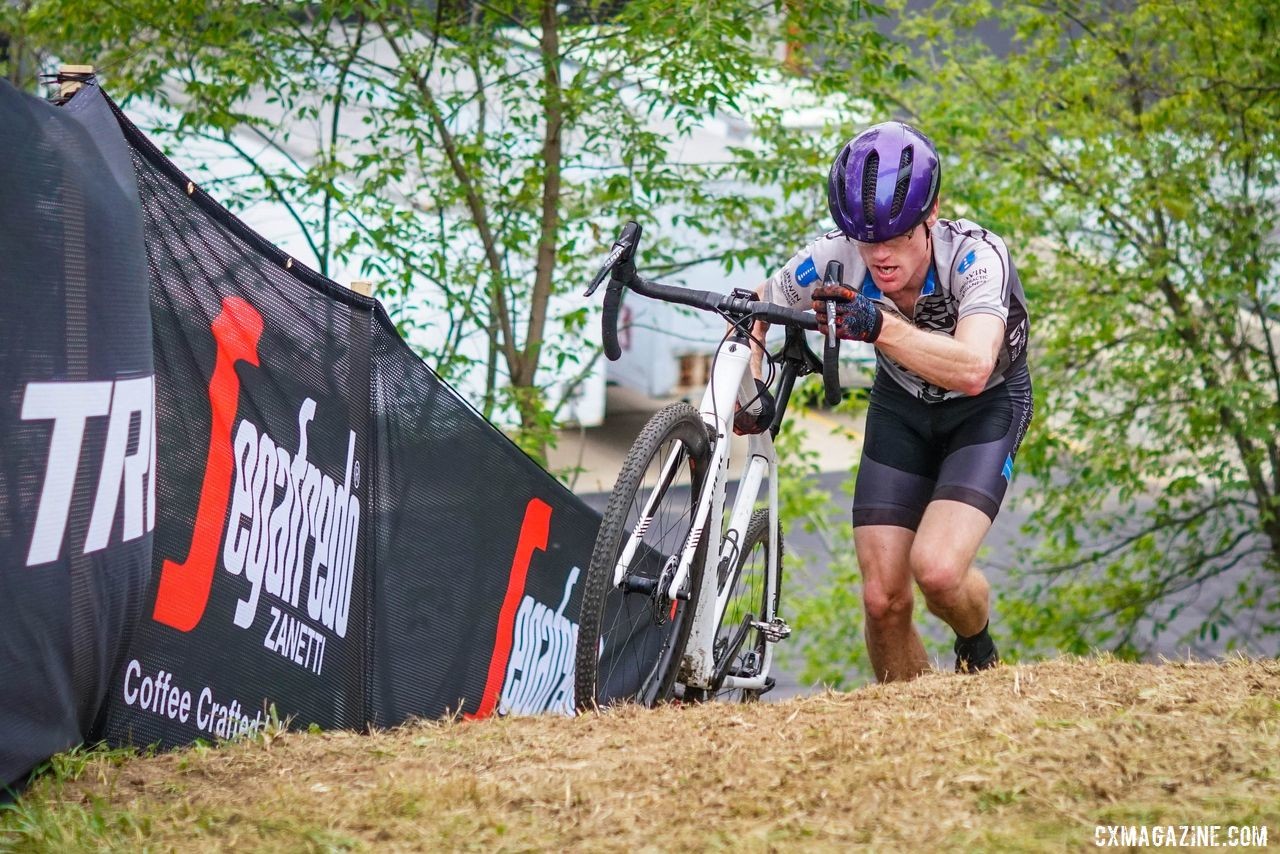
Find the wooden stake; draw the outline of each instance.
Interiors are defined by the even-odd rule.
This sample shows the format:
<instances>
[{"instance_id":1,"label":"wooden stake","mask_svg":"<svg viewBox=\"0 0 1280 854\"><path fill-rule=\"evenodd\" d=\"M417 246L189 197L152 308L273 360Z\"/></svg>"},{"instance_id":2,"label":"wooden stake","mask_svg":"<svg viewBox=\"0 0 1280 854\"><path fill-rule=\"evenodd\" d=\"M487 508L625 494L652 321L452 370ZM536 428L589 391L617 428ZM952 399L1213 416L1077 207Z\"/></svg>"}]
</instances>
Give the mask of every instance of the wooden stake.
<instances>
[{"instance_id":1,"label":"wooden stake","mask_svg":"<svg viewBox=\"0 0 1280 854\"><path fill-rule=\"evenodd\" d=\"M85 82L94 75L94 65L65 64L60 66L57 76L57 81L59 88L57 99L59 103L65 103L73 95L82 88Z\"/></svg>"}]
</instances>

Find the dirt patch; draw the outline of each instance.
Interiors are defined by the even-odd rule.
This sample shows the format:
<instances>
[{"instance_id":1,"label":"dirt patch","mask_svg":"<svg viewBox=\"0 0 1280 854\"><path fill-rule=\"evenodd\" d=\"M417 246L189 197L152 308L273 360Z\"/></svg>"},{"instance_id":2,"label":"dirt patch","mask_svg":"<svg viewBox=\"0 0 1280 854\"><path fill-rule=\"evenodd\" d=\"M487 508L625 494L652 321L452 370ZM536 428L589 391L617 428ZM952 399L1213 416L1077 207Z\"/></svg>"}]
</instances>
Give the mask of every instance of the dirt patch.
<instances>
[{"instance_id":1,"label":"dirt patch","mask_svg":"<svg viewBox=\"0 0 1280 854\"><path fill-rule=\"evenodd\" d=\"M370 735L289 733L255 741L126 760L94 760L75 781L42 780L29 791L13 814L0 820L16 847L68 844L275 849L665 850L675 848L756 850L848 847L1053 850L1092 848L1096 825L1224 825L1267 826L1269 842L1280 833L1280 661L1133 665L1109 660L1060 660L998 669L969 677L938 674L910 683L819 695L772 704L621 709L574 719L536 718L416 724Z\"/></svg>"}]
</instances>

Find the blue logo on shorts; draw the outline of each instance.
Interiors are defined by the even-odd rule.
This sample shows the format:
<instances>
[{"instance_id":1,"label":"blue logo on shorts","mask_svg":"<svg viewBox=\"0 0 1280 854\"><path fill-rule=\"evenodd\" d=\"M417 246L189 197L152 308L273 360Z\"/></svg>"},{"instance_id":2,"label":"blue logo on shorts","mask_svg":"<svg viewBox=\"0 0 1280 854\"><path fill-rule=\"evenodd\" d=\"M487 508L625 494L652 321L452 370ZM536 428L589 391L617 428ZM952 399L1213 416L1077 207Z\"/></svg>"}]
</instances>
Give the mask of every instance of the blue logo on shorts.
<instances>
[{"instance_id":1,"label":"blue logo on shorts","mask_svg":"<svg viewBox=\"0 0 1280 854\"><path fill-rule=\"evenodd\" d=\"M1007 455L1002 471L1002 475L1006 480L1011 482L1014 468L1013 459L1011 455Z\"/></svg>"},{"instance_id":2,"label":"blue logo on shorts","mask_svg":"<svg viewBox=\"0 0 1280 854\"><path fill-rule=\"evenodd\" d=\"M972 265L976 259L976 250L971 250L961 262L957 268L957 272L961 274L965 273Z\"/></svg>"},{"instance_id":3,"label":"blue logo on shorts","mask_svg":"<svg viewBox=\"0 0 1280 854\"><path fill-rule=\"evenodd\" d=\"M811 256L797 268L796 275L796 280L799 285L805 287L817 280L818 276L815 264Z\"/></svg>"}]
</instances>

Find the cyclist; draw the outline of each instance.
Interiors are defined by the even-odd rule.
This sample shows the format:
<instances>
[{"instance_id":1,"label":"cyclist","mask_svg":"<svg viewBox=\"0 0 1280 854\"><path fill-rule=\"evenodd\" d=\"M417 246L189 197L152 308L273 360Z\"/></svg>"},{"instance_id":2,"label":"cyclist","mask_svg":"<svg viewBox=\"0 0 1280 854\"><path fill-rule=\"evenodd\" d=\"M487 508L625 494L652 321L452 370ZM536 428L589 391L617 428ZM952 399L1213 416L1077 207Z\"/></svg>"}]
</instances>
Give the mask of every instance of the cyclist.
<instances>
[{"instance_id":1,"label":"cyclist","mask_svg":"<svg viewBox=\"0 0 1280 854\"><path fill-rule=\"evenodd\" d=\"M940 161L932 141L918 130L898 122L885 122L858 134L841 149L830 171L827 200L837 228L811 242L761 286L762 299L816 311L822 328L833 322L839 338L873 343L877 360L852 511L856 551L862 575L866 642L879 681L910 679L931 669L913 620L913 583L920 588L929 609L955 631L956 670L973 671L996 665L999 656L989 632L989 584L972 562L1000 507L1013 470L1013 459L1032 416L1032 387L1026 360L1028 319L1022 287L1003 239L972 222L939 220ZM842 283L824 287L822 276L831 259L843 264ZM760 377L761 353L756 351L752 370Z\"/></svg>"}]
</instances>

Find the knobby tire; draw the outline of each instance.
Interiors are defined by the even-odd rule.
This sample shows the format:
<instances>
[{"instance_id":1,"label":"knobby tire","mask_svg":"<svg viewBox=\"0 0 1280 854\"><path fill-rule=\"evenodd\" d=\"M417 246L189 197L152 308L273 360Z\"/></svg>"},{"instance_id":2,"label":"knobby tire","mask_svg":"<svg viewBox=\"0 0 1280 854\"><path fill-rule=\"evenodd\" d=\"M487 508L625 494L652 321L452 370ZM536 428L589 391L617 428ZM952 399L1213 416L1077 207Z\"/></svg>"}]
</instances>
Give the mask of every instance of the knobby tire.
<instances>
[{"instance_id":1,"label":"knobby tire","mask_svg":"<svg viewBox=\"0 0 1280 854\"><path fill-rule=\"evenodd\" d=\"M707 484L711 450L706 426L696 409L684 402L667 405L649 420L627 455L603 516L584 584L575 665L575 700L579 710L632 701L650 707L671 696L692 622L709 537L702 537L688 579L689 599L670 601L664 596L619 590L613 583L614 568L653 491L668 453L678 449L685 456L672 483L665 487L641 546L632 560L630 574L644 580L659 578L672 555L679 555L691 528L698 502Z\"/></svg>"}]
</instances>

